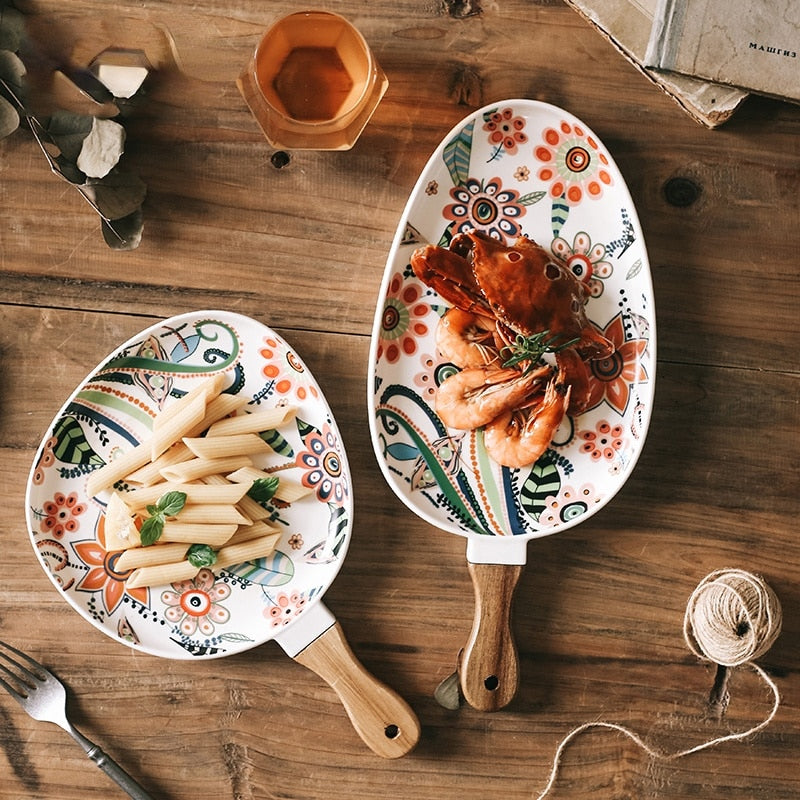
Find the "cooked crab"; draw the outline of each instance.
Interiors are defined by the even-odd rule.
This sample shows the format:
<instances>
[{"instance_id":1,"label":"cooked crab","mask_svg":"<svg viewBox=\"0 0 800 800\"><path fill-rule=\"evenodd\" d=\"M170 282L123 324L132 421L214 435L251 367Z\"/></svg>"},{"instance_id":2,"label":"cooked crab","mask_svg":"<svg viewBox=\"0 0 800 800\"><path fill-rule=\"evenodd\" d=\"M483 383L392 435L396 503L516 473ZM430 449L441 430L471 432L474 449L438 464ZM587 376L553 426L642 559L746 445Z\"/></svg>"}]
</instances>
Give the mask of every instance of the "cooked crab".
<instances>
[{"instance_id":1,"label":"cooked crab","mask_svg":"<svg viewBox=\"0 0 800 800\"><path fill-rule=\"evenodd\" d=\"M428 244L414 252L410 262L416 276L459 310L460 317L449 310L440 323L437 342L443 354L464 369L444 381L437 394L437 412L448 426L464 429L483 427L486 450L497 462L514 468L534 462L546 449L565 414L578 414L585 410L591 394L586 360L610 356L614 347L586 317L587 290L584 284L564 265L533 241L522 236L510 247L476 230L455 236L448 248ZM555 354L555 366L540 366L540 358L547 352Z\"/></svg>"},{"instance_id":2,"label":"cooked crab","mask_svg":"<svg viewBox=\"0 0 800 800\"><path fill-rule=\"evenodd\" d=\"M613 352L613 346L588 320L585 310L587 291L585 285L565 266L539 245L526 237L520 237L510 246L474 230L454 237L449 248L427 245L415 251L411 258L411 265L418 278L433 288L446 300L462 310L490 317L515 334L528 337L547 332L548 338L562 346L569 344L584 358L605 358Z\"/></svg>"}]
</instances>

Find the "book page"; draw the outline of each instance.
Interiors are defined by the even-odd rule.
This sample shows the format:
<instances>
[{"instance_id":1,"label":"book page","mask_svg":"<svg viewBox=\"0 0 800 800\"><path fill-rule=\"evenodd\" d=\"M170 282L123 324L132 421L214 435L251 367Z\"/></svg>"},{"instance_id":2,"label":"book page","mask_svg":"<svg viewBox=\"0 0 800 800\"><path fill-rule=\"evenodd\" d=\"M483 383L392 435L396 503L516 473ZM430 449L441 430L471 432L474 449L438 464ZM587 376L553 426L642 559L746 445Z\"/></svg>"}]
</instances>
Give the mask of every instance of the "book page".
<instances>
[{"instance_id":1,"label":"book page","mask_svg":"<svg viewBox=\"0 0 800 800\"><path fill-rule=\"evenodd\" d=\"M800 102L800 4L795 0L772 0L768 3L735 3L730 0L667 0L663 5L663 17L655 20L644 63L656 69L675 72Z\"/></svg>"},{"instance_id":2,"label":"book page","mask_svg":"<svg viewBox=\"0 0 800 800\"><path fill-rule=\"evenodd\" d=\"M709 127L715 127L728 119L747 96L745 92L728 86L714 84L673 73L657 73L642 66L650 37L653 20L659 0L565 0L568 4L595 27L635 66L653 82L679 103L681 107L698 121Z\"/></svg>"}]
</instances>

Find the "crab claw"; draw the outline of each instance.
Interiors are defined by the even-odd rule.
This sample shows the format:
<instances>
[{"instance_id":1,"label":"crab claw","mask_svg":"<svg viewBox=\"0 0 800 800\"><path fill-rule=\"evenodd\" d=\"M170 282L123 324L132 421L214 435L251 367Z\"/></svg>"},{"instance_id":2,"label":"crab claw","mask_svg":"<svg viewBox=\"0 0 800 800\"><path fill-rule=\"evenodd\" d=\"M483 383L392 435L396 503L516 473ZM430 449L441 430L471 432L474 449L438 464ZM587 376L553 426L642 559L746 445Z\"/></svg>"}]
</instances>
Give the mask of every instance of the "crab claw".
<instances>
[{"instance_id":1,"label":"crab claw","mask_svg":"<svg viewBox=\"0 0 800 800\"><path fill-rule=\"evenodd\" d=\"M491 311L483 296L473 274L471 265L468 260L455 251L434 245L427 245L414 251L409 262L416 276L424 283L432 288L447 302L464 311L491 317Z\"/></svg>"}]
</instances>

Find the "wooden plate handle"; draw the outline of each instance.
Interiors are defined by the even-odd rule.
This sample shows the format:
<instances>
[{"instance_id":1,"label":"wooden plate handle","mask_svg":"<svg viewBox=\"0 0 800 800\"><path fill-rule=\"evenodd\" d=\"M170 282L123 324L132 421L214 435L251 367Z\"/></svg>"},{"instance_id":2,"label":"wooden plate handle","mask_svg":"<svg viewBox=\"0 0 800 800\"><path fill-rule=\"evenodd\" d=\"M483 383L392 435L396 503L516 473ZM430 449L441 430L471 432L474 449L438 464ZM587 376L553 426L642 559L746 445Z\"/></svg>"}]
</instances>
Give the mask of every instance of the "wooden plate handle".
<instances>
[{"instance_id":1,"label":"wooden plate handle","mask_svg":"<svg viewBox=\"0 0 800 800\"><path fill-rule=\"evenodd\" d=\"M365 743L378 755L385 758L395 758L403 756L412 750L417 743L420 735L420 725L416 716L407 703L388 687L369 673L357 659L348 644L339 623L335 623L299 653L294 656L295 660L313 671L337 693L356 731Z\"/></svg>"},{"instance_id":2,"label":"wooden plate handle","mask_svg":"<svg viewBox=\"0 0 800 800\"><path fill-rule=\"evenodd\" d=\"M467 562L475 594L475 615L469 640L462 654L458 668L462 692L465 699L474 708L484 711L493 711L504 707L513 699L519 683L519 668L517 651L511 628L511 612L514 591L523 569L522 565L480 564Z\"/></svg>"}]
</instances>

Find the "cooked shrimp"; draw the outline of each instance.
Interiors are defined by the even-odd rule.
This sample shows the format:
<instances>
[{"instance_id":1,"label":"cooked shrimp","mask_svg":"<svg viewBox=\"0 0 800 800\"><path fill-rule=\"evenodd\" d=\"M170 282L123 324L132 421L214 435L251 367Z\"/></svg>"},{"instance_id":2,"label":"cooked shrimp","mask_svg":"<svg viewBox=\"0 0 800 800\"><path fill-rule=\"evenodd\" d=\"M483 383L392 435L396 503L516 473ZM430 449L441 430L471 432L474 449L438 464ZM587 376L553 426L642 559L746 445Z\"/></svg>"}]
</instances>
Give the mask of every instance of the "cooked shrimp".
<instances>
[{"instance_id":1,"label":"cooked shrimp","mask_svg":"<svg viewBox=\"0 0 800 800\"><path fill-rule=\"evenodd\" d=\"M517 408L506 410L484 428L484 445L489 456L504 467L522 467L535 463L548 447L569 406L571 388L552 380L548 385L544 395L540 402L524 408Z\"/></svg>"},{"instance_id":2,"label":"cooked shrimp","mask_svg":"<svg viewBox=\"0 0 800 800\"><path fill-rule=\"evenodd\" d=\"M436 399L436 412L447 426L458 429L471 430L485 425L507 410L524 404L542 382L553 373L551 368L546 366L526 373L516 369L485 365L465 369L447 378L438 388Z\"/></svg>"},{"instance_id":3,"label":"cooked shrimp","mask_svg":"<svg viewBox=\"0 0 800 800\"><path fill-rule=\"evenodd\" d=\"M445 314L439 322L436 333L436 341L439 351L444 358L461 368L481 366L496 361L499 357L494 342L496 327L493 319L452 307Z\"/></svg>"}]
</instances>

